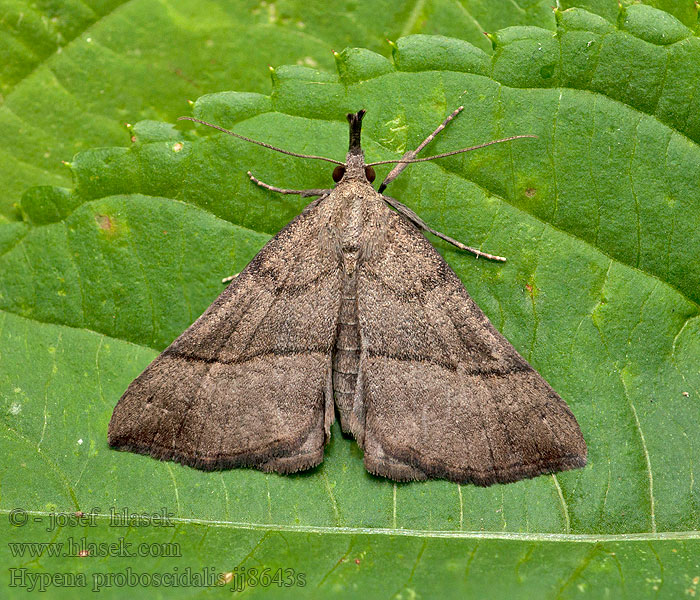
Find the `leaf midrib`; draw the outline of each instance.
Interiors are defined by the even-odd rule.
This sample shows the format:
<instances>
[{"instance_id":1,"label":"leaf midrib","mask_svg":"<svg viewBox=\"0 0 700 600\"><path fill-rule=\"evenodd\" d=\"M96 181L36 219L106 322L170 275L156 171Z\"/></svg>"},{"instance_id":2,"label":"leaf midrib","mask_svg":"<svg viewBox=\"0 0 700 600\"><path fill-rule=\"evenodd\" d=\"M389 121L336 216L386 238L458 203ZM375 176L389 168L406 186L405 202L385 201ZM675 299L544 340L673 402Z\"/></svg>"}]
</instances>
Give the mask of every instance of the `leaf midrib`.
<instances>
[{"instance_id":1,"label":"leaf midrib","mask_svg":"<svg viewBox=\"0 0 700 600\"><path fill-rule=\"evenodd\" d=\"M437 530L427 530L392 528L348 527L292 525L269 523L249 523L219 520L178 517L169 517L170 522L180 525L199 525L232 529L324 534L404 536L408 537L474 539L539 542L577 542L590 543L627 541L632 542L665 541L679 541L700 539L700 531L677 531L650 533L646 532L619 534L580 534L508 532ZM55 516L55 512L47 511L25 510L25 514L42 518L48 518ZM104 521L107 526L112 516L107 513L91 513L97 521ZM0 509L0 515L8 515L13 511L6 509Z\"/></svg>"}]
</instances>

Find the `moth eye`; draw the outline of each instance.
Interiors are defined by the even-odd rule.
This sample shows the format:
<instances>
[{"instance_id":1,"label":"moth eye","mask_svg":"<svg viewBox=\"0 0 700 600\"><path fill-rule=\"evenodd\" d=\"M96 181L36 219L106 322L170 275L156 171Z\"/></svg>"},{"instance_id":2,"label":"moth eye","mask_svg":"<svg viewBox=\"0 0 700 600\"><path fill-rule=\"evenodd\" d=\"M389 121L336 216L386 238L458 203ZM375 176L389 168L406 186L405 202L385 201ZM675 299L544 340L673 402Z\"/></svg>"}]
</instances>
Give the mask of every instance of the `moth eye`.
<instances>
[{"instance_id":1,"label":"moth eye","mask_svg":"<svg viewBox=\"0 0 700 600\"><path fill-rule=\"evenodd\" d=\"M374 169L370 166L366 166L365 169L365 175L368 181L371 183L375 180L376 174Z\"/></svg>"},{"instance_id":2,"label":"moth eye","mask_svg":"<svg viewBox=\"0 0 700 600\"><path fill-rule=\"evenodd\" d=\"M338 165L334 170L332 176L333 180L337 183L338 182L342 179L345 173L345 166L341 165Z\"/></svg>"}]
</instances>

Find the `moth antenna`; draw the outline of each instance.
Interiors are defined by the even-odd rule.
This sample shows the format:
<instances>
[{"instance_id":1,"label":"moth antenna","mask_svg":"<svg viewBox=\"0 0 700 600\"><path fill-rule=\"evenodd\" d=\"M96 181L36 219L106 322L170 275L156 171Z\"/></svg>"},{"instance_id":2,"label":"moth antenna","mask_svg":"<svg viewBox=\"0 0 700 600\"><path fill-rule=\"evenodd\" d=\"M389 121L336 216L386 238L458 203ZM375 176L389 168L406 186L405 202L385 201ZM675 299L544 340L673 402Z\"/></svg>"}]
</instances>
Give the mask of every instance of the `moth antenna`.
<instances>
[{"instance_id":1,"label":"moth antenna","mask_svg":"<svg viewBox=\"0 0 700 600\"><path fill-rule=\"evenodd\" d=\"M444 153L428 157L416 159L397 159L380 161L369 163L365 166L374 166L384 164L403 163L408 164L428 161L467 152L496 144L524 138L538 138L538 136L530 134L519 135L487 142L470 147Z\"/></svg>"},{"instance_id":2,"label":"moth antenna","mask_svg":"<svg viewBox=\"0 0 700 600\"><path fill-rule=\"evenodd\" d=\"M296 153L279 148L266 143L251 139L206 121L191 117L183 116L176 120L189 120L215 129L232 136L257 145L291 156L308 159L321 160L335 164L344 166L346 163L332 159L324 157L312 155L308 155Z\"/></svg>"}]
</instances>

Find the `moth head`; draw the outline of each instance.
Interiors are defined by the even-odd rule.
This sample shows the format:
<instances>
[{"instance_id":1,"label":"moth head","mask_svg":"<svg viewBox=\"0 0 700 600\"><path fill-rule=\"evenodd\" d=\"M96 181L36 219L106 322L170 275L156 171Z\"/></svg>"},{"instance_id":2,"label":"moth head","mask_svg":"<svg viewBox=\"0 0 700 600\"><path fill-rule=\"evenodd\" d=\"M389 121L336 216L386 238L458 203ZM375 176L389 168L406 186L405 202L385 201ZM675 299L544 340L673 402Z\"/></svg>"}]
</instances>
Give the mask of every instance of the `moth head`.
<instances>
[{"instance_id":1,"label":"moth head","mask_svg":"<svg viewBox=\"0 0 700 600\"><path fill-rule=\"evenodd\" d=\"M370 166L366 166L364 162L364 156L361 146L361 124L366 111L363 109L355 113L350 113L346 115L349 123L349 148L344 165L338 165L333 172L333 180L337 183L343 180L365 181L371 184L374 180L376 175L374 169Z\"/></svg>"},{"instance_id":2,"label":"moth head","mask_svg":"<svg viewBox=\"0 0 700 600\"><path fill-rule=\"evenodd\" d=\"M345 165L337 165L333 171L332 177L335 183L340 182L346 173L346 169ZM375 180L376 176L375 169L371 166L365 166L364 171L365 177L370 184Z\"/></svg>"}]
</instances>

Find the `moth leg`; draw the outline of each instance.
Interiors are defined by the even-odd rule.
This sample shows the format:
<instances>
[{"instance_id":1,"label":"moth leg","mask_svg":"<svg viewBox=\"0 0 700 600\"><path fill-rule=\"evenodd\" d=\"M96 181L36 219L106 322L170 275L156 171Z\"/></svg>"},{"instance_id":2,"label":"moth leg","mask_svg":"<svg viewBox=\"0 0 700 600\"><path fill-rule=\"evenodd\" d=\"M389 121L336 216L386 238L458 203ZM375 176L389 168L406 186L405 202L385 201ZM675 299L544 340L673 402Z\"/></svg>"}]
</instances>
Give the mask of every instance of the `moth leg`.
<instances>
[{"instance_id":1,"label":"moth leg","mask_svg":"<svg viewBox=\"0 0 700 600\"><path fill-rule=\"evenodd\" d=\"M395 199L382 194L382 197L386 202L420 229L429 232L438 237L461 249L471 253L477 257L485 258L496 261L505 262L506 258L500 256L489 254L465 245L458 241L444 234L433 229L429 226L412 210Z\"/></svg>"},{"instance_id":2,"label":"moth leg","mask_svg":"<svg viewBox=\"0 0 700 600\"><path fill-rule=\"evenodd\" d=\"M247 174L252 181L259 186L265 189L282 194L296 194L302 197L320 196L324 196L330 193L331 189L316 189L298 190L279 188L263 182L258 179L248 170Z\"/></svg>"},{"instance_id":3,"label":"moth leg","mask_svg":"<svg viewBox=\"0 0 700 600\"><path fill-rule=\"evenodd\" d=\"M437 127L415 150L406 152L402 157L402 160L413 160L419 152L436 137L436 135L444 129L446 125L458 115L464 108L464 106L460 106L449 115L442 124ZM385 188L407 167L409 163L398 163L390 172L378 188L378 192L382 193Z\"/></svg>"}]
</instances>

